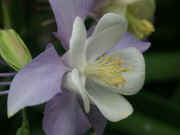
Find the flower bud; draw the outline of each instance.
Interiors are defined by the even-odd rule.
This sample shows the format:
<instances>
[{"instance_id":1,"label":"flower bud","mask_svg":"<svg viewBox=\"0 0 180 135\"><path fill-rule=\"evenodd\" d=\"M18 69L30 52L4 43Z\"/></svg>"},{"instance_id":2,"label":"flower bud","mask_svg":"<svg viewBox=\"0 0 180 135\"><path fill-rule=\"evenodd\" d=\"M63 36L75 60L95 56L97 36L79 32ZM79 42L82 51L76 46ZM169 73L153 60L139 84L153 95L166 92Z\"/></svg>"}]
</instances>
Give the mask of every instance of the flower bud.
<instances>
[{"instance_id":1,"label":"flower bud","mask_svg":"<svg viewBox=\"0 0 180 135\"><path fill-rule=\"evenodd\" d=\"M7 29L9 30L0 30L0 54L5 61L14 69L16 70L16 71L20 69L30 62L31 62L32 58L30 53L28 49L23 41L19 35L12 29Z\"/></svg>"},{"instance_id":2,"label":"flower bud","mask_svg":"<svg viewBox=\"0 0 180 135\"><path fill-rule=\"evenodd\" d=\"M127 18L128 22L128 31L135 35L136 37L140 39L144 38L144 36L148 36L149 35L153 32L155 31L155 29L152 23L153 18L155 10L155 1L153 0L106 0L106 2L103 2L103 0L97 0L98 2L96 7L90 15L96 19L106 13L111 12L123 15Z\"/></svg>"},{"instance_id":3,"label":"flower bud","mask_svg":"<svg viewBox=\"0 0 180 135\"><path fill-rule=\"evenodd\" d=\"M155 5L155 1L153 0L140 0L132 4L129 4L126 15L128 19L129 25L129 31L133 33L136 37L140 39L144 38L144 36L148 36L153 32L155 31L154 25L152 24L153 18L155 11L156 6Z\"/></svg>"}]
</instances>

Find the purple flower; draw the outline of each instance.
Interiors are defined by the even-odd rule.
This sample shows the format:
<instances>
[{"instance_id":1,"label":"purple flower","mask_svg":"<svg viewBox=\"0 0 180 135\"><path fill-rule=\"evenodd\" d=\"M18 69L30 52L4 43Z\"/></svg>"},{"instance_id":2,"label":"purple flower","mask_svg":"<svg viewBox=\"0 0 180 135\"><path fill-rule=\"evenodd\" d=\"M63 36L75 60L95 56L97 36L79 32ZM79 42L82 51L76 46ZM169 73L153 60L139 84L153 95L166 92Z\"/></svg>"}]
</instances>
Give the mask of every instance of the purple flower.
<instances>
[{"instance_id":1,"label":"purple flower","mask_svg":"<svg viewBox=\"0 0 180 135\"><path fill-rule=\"evenodd\" d=\"M132 113L132 108L125 98L124 98L117 93L128 95L137 93L141 88L144 82L144 72L145 70L143 57L140 52L133 47L137 47L144 50L138 42L133 43L129 45L125 40L122 45L120 42L121 50L118 49L112 53L106 54L110 56L103 56L102 58L98 58L118 43L119 39L124 35L127 29L125 20L118 15L112 14L107 14L100 20L91 36L86 39L86 31L83 22L78 16L74 23L72 35L70 42L70 48L63 57L59 57L53 47L50 47L44 52L37 57L29 64L19 71L13 80L10 89L8 97L8 115L11 116L22 108L43 103L49 101L47 104L43 123L45 132L49 135L66 134L71 135L80 135L89 128L93 127L97 134L102 134L106 122L103 116L99 114L99 110L106 118L112 121L117 121L125 118ZM104 76L95 69L100 67L104 72L111 73L108 68L115 68L122 74L107 74ZM90 104L97 105L98 109L91 109ZM84 113L80 103L83 103L84 109L88 114ZM124 63L118 58L122 58L125 63ZM107 62L105 66L103 66L103 62ZM112 76L116 77L116 80L113 80ZM112 60L111 56L116 56ZM127 44L128 48L123 44ZM109 66L114 63L114 66ZM113 20L109 22L110 18Z\"/></svg>"},{"instance_id":2,"label":"purple flower","mask_svg":"<svg viewBox=\"0 0 180 135\"><path fill-rule=\"evenodd\" d=\"M90 128L92 127L97 135L102 135L106 122L105 118L112 121L117 121L125 118L131 114L133 110L132 107L126 99L122 95L129 95L137 93L142 87L144 82L145 68L144 61L141 51L145 50L149 47L149 43L139 42L129 35L124 36L127 30L127 23L124 17L114 14L107 14L99 21L90 37L87 38L87 32L83 22L80 17L84 18L86 16L83 12L90 8L91 2L82 0L73 0L66 3L65 1L51 0L51 5L54 10L58 27L57 35L63 40L64 46L70 49L61 57L58 55L52 45L37 57L29 64L19 71L12 81L8 97L8 113L9 117L13 115L24 107L36 105L48 102L44 114L43 127L47 135L80 135ZM118 46L115 51L113 49L116 45ZM75 11L78 7L78 13ZM110 71L117 71L117 73ZM68 12L66 16L66 11Z\"/></svg>"},{"instance_id":3,"label":"purple flower","mask_svg":"<svg viewBox=\"0 0 180 135\"><path fill-rule=\"evenodd\" d=\"M95 127L97 133L102 134L106 122L103 116L99 114L98 110L92 112L86 115L84 114L80 104L79 105L78 97L70 91L61 89L61 84L64 73L68 72L69 70L64 64L62 60L56 53L54 48L51 47L37 57L29 64L22 69L18 73L12 81L8 97L8 113L9 117L24 107L29 106L40 104L49 101L46 106L46 107L43 125L45 132L49 135L67 134L70 135L80 135L92 126ZM97 113L99 116L99 121L94 121L96 115L93 113ZM96 128L96 123L99 123L100 128ZM93 122L90 124L91 120Z\"/></svg>"}]
</instances>

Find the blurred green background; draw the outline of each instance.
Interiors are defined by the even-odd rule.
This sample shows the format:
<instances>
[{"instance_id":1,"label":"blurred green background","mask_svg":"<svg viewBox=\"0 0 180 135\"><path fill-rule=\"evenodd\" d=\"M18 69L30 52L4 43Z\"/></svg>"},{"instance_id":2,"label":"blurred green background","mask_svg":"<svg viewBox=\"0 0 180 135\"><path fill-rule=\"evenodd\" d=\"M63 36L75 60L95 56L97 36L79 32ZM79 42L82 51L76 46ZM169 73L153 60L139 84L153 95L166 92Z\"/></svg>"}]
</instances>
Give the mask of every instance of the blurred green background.
<instances>
[{"instance_id":1,"label":"blurred green background","mask_svg":"<svg viewBox=\"0 0 180 135\"><path fill-rule=\"evenodd\" d=\"M152 43L151 48L145 53L146 65L146 82L142 91L134 96L127 97L134 106L134 114L128 118L117 123L111 123L109 122L105 130L105 135L180 135L180 123L179 125L180 117L180 48L178 36L179 36L179 23L178 19L179 7L179 0L156 0L157 8L154 20L156 30L149 39ZM53 15L48 3L44 0L0 0L0 28L6 28L10 27L15 29L21 36L27 45L34 57L44 50L45 46L48 42L60 43L52 37L52 32L56 31L56 25L53 19ZM21 124L21 114L19 113L14 117L10 119L7 118L6 111L6 96L2 96L0 99L0 135L15 135L17 129ZM31 135L44 135L42 128L42 123L41 123L43 115L42 110L43 106L28 108L27 111L28 118L30 123ZM0 63L0 73L14 71L6 65ZM3 19L4 11L9 14L10 20ZM13 78L0 78L0 81L10 80ZM0 90L8 89L8 87L0 87ZM4 6L8 7L6 11L4 10Z\"/></svg>"}]
</instances>

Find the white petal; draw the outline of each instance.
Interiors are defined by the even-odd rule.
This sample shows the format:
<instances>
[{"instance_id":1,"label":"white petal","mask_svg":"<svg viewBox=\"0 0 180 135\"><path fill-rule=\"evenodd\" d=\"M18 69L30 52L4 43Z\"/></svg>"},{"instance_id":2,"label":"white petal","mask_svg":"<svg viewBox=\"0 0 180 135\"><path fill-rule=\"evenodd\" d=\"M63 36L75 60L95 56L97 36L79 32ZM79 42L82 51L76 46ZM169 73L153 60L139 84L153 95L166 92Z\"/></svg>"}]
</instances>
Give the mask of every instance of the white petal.
<instances>
[{"instance_id":1,"label":"white petal","mask_svg":"<svg viewBox=\"0 0 180 135\"><path fill-rule=\"evenodd\" d=\"M99 56L100 56L116 45L120 39L124 36L127 30L127 22L124 16L117 15L117 14L116 14L111 13L107 14L103 17L102 18L97 25L97 27L92 35L87 41L86 46L87 44L86 54L87 52L87 58L89 61L93 61L94 60Z\"/></svg>"},{"instance_id":2,"label":"white petal","mask_svg":"<svg viewBox=\"0 0 180 135\"><path fill-rule=\"evenodd\" d=\"M126 72L123 72L122 75L125 79L126 80L125 87L119 86L118 88L116 87L111 86L111 87L101 82L95 80L95 82L103 86L104 88L104 89L108 90L125 95L131 95L135 94L141 90L143 86L145 78L145 62L142 53L137 49L133 47L129 47L129 48L120 49L114 52L113 53L114 57L115 56L121 57L119 58L124 61L123 67L128 67L128 66L132 67L132 69ZM94 85L96 85L95 83Z\"/></svg>"},{"instance_id":3,"label":"white petal","mask_svg":"<svg viewBox=\"0 0 180 135\"><path fill-rule=\"evenodd\" d=\"M71 62L71 66L75 68L82 68L82 67L85 63L86 58L85 55L85 45L87 34L86 29L84 25L83 21L80 17L76 17L75 22L74 20L72 35L70 42L70 48L68 52L65 57L69 57L65 59L68 59L69 61L70 64Z\"/></svg>"},{"instance_id":4,"label":"white petal","mask_svg":"<svg viewBox=\"0 0 180 135\"><path fill-rule=\"evenodd\" d=\"M101 18L96 26L94 31L93 34L94 35L104 31L106 29L115 25L119 24L120 22L120 17L122 17L117 14L113 13L108 13L106 14Z\"/></svg>"},{"instance_id":5,"label":"white petal","mask_svg":"<svg viewBox=\"0 0 180 135\"><path fill-rule=\"evenodd\" d=\"M65 76L64 82L63 83L63 87L69 89L73 91L81 96L84 104L85 111L88 112L89 112L90 108L89 100L88 97L87 92L85 88L86 77L82 75L80 75L79 71L77 69L73 69L72 72L67 73Z\"/></svg>"},{"instance_id":6,"label":"white petal","mask_svg":"<svg viewBox=\"0 0 180 135\"><path fill-rule=\"evenodd\" d=\"M93 87L95 86L90 84L92 83L88 83L88 92L89 96L92 101L99 109L104 116L110 121L115 122L123 119L126 118L131 114L132 114L133 110L132 106L129 103L123 96L117 94L110 91L107 91L105 90L101 87Z\"/></svg>"}]
</instances>

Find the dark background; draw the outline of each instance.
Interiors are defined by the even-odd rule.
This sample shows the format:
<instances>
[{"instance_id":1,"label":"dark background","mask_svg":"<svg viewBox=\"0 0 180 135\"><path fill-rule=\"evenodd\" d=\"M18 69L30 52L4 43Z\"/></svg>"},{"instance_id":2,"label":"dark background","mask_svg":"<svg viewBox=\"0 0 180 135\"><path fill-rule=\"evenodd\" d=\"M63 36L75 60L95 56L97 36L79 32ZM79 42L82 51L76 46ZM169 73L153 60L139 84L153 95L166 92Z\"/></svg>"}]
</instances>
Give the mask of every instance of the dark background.
<instances>
[{"instance_id":1,"label":"dark background","mask_svg":"<svg viewBox=\"0 0 180 135\"><path fill-rule=\"evenodd\" d=\"M105 132L106 135L180 135L180 123L179 125L180 117L180 64L179 23L180 25L179 18L180 18L179 11L179 0L156 0L157 8L154 21L156 30L149 39L152 43L151 48L145 53L146 65L146 82L142 91L134 96L127 97L134 106L134 114L128 118L117 123L108 123ZM46 24L47 20L51 18L53 22L53 15L47 2L40 2L36 0L9 0L9 7L8 9L11 16L11 25L21 36L30 50L33 56L34 57L44 50L45 45L49 42L59 44L59 42L54 39L51 33L56 31L56 24L55 23ZM8 119L6 115L6 96L2 96L0 99L0 135L15 135L17 129L21 124L21 113L18 113L15 117ZM30 120L31 135L44 135L41 128L41 123L43 115L42 110L43 106L38 107L27 108L28 119ZM5 64L0 64L0 72L5 72L14 71ZM0 28L4 28L2 16L2 4L3 0L0 0ZM0 90L8 89L8 87L1 87ZM3 82L6 79L0 78ZM11 81L11 78L7 79Z\"/></svg>"}]
</instances>

